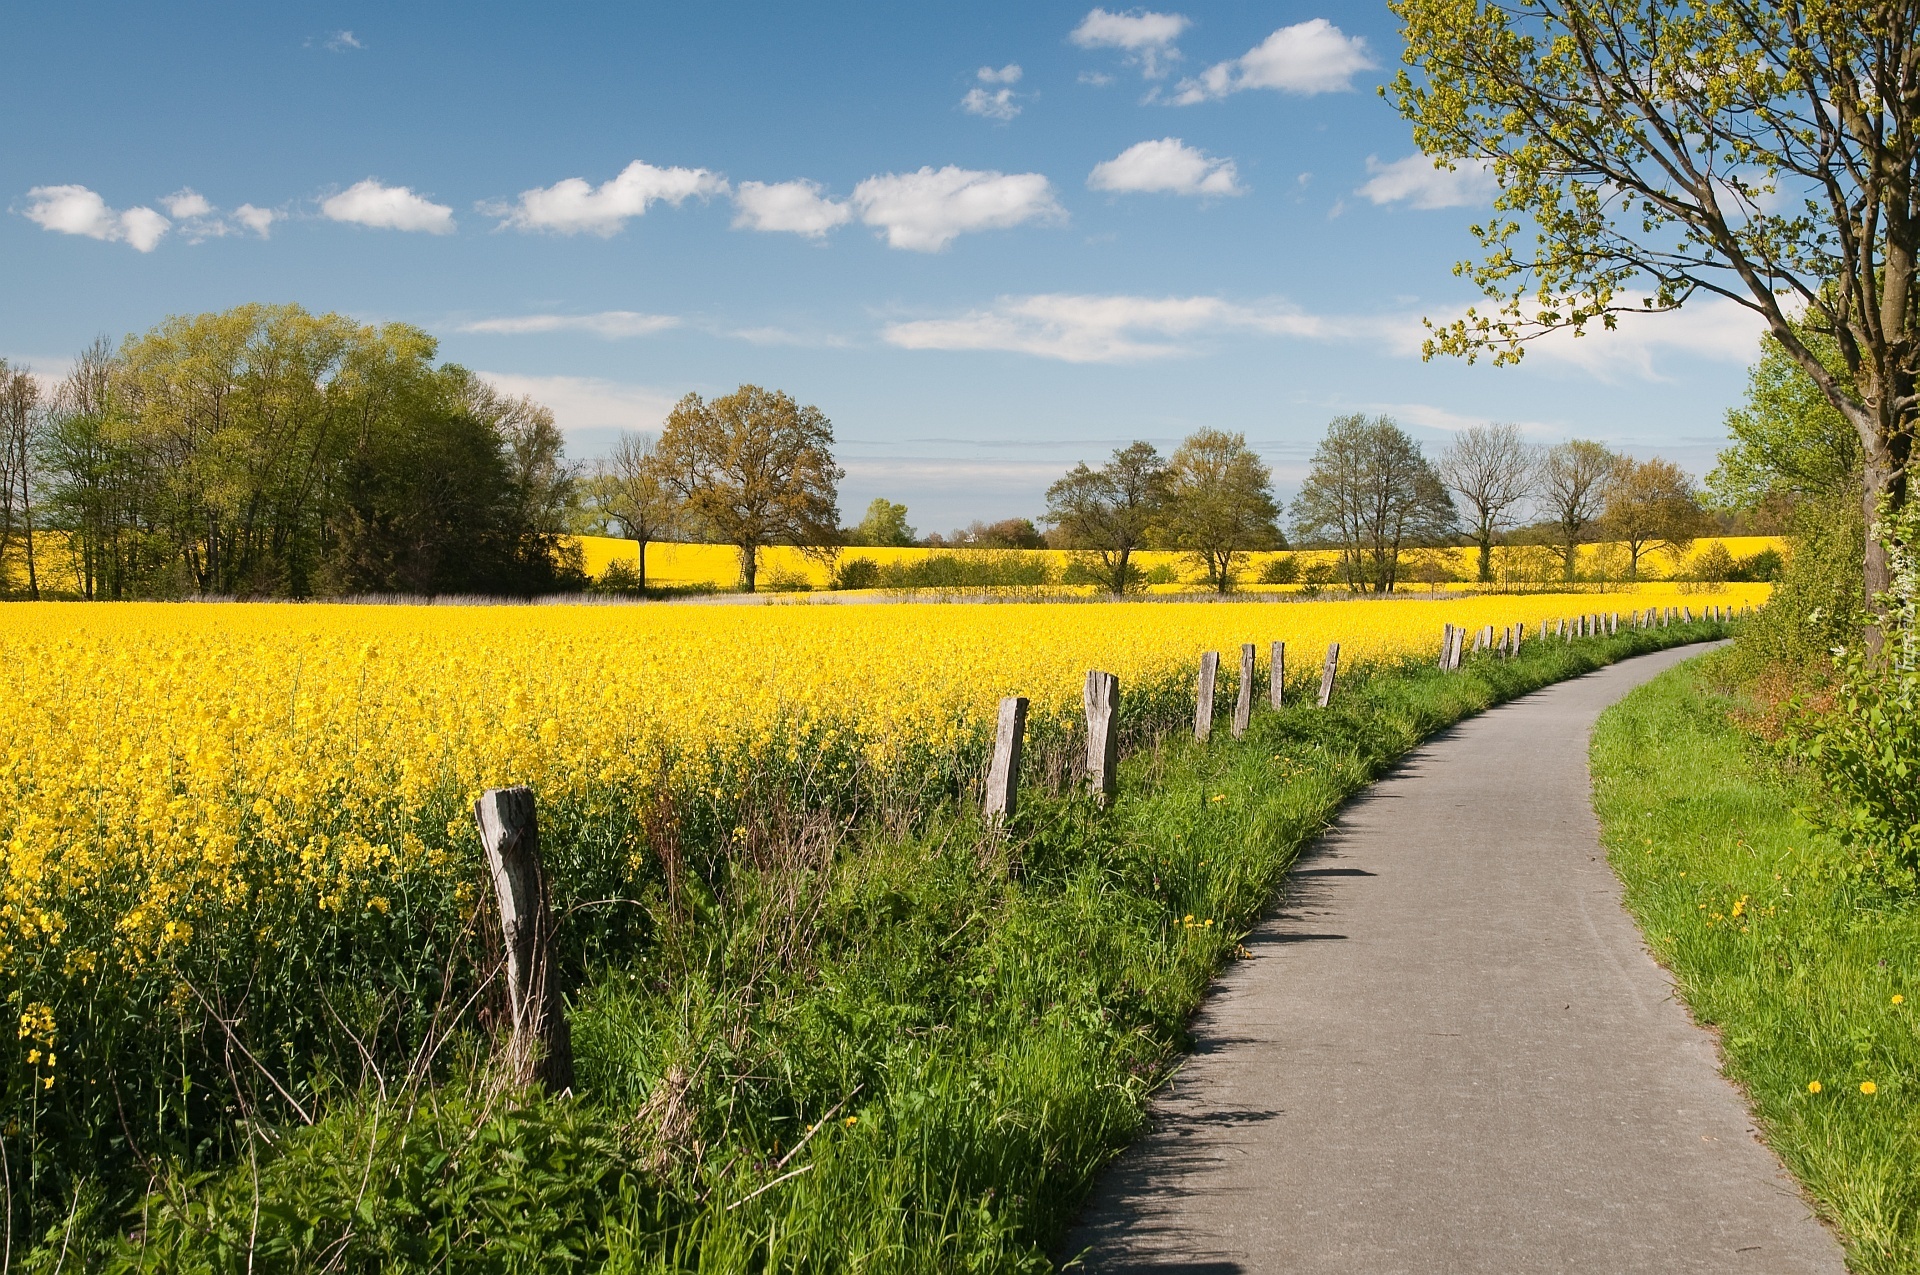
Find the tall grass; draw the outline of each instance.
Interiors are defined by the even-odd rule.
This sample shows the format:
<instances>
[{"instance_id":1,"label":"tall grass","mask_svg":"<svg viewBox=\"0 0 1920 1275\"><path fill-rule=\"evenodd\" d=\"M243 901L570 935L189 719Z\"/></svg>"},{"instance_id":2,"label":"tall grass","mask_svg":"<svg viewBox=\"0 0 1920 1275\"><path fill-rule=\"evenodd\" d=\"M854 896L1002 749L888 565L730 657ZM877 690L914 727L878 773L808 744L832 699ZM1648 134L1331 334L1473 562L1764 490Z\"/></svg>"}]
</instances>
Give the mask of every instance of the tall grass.
<instances>
[{"instance_id":1,"label":"tall grass","mask_svg":"<svg viewBox=\"0 0 1920 1275\"><path fill-rule=\"evenodd\" d=\"M1786 769L1736 718L1756 706L1717 688L1718 678L1746 665L1741 655L1728 662L1681 666L1635 692L1601 718L1593 744L1596 803L1611 860L1626 885L1627 902L1697 1020L1719 1029L1727 1073L1744 1087L1771 1144L1842 1233L1853 1270L1872 1272L1920 1271L1920 1022L1920 907L1795 814L1830 800L1807 776Z\"/></svg>"}]
</instances>

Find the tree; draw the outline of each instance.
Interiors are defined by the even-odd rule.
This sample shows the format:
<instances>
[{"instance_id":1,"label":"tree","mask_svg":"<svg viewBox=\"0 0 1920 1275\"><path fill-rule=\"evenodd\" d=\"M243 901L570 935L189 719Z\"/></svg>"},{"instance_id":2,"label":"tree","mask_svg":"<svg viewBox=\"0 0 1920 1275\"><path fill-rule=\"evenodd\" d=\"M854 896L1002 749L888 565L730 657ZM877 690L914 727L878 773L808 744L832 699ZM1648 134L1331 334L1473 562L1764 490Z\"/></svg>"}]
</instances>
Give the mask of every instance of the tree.
<instances>
[{"instance_id":1,"label":"tree","mask_svg":"<svg viewBox=\"0 0 1920 1275\"><path fill-rule=\"evenodd\" d=\"M12 369L0 358L0 591L8 586L7 549L17 534L22 544L28 597L37 601L40 595L35 552L33 506L34 476L33 463L38 453L37 440L40 422L40 400L38 383L26 369Z\"/></svg>"},{"instance_id":2,"label":"tree","mask_svg":"<svg viewBox=\"0 0 1920 1275\"><path fill-rule=\"evenodd\" d=\"M1707 519L1696 498L1691 478L1673 462L1657 458L1643 462L1620 456L1604 487L1604 509L1599 522L1605 536L1623 543L1628 557L1628 579L1638 579L1638 562L1648 550L1665 551L1676 563L1690 548L1693 540L1702 530Z\"/></svg>"},{"instance_id":3,"label":"tree","mask_svg":"<svg viewBox=\"0 0 1920 1275\"><path fill-rule=\"evenodd\" d=\"M1882 500L1896 513L1908 499L1907 468L1920 408L1914 352L1920 345L1920 214L1920 93L1914 89L1920 30L1912 0L1724 0L1680 6L1664 0L1390 0L1405 29L1404 68L1391 89L1422 150L1443 165L1485 167L1499 186L1495 215L1474 228L1486 257L1463 266L1499 309L1437 326L1427 350L1467 356L1492 350L1498 363L1518 358L1524 341L1558 329L1613 326L1622 312L1672 310L1697 297L1721 298L1751 311L1860 439L1861 509L1872 526ZM1870 538L1863 566L1864 594L1871 598L1891 586L1886 547ZM1832 339L1843 377L1802 334L1808 329ZM1532 251L1515 244L1523 232L1536 237Z\"/></svg>"},{"instance_id":4,"label":"tree","mask_svg":"<svg viewBox=\"0 0 1920 1275\"><path fill-rule=\"evenodd\" d=\"M1562 560L1564 580L1573 581L1577 575L1578 546L1604 510L1608 483L1616 469L1617 457L1598 442L1573 439L1549 449L1540 468L1539 498Z\"/></svg>"},{"instance_id":5,"label":"tree","mask_svg":"<svg viewBox=\"0 0 1920 1275\"><path fill-rule=\"evenodd\" d=\"M862 522L853 530L849 542L856 545L880 547L906 547L915 544L915 530L906 523L907 506L889 501L882 497L871 501Z\"/></svg>"},{"instance_id":6,"label":"tree","mask_svg":"<svg viewBox=\"0 0 1920 1275\"><path fill-rule=\"evenodd\" d=\"M1539 459L1537 449L1525 441L1517 427L1511 424L1473 425L1457 434L1436 465L1442 480L1465 503L1471 518L1470 534L1478 548L1478 580L1484 584L1492 581L1492 547L1497 533L1517 523L1516 511L1536 488Z\"/></svg>"},{"instance_id":7,"label":"tree","mask_svg":"<svg viewBox=\"0 0 1920 1275\"><path fill-rule=\"evenodd\" d=\"M1116 450L1107 464L1092 470L1083 461L1047 488L1047 518L1067 547L1094 555L1099 561L1107 590L1118 597L1138 578L1130 557L1145 544L1166 500L1168 487L1167 466L1155 447L1141 440Z\"/></svg>"},{"instance_id":8,"label":"tree","mask_svg":"<svg viewBox=\"0 0 1920 1275\"><path fill-rule=\"evenodd\" d=\"M648 545L676 533L683 515L680 498L667 479L654 437L624 432L616 442L612 454L601 462L592 481L601 510L637 545L637 588L646 588L646 553Z\"/></svg>"},{"instance_id":9,"label":"tree","mask_svg":"<svg viewBox=\"0 0 1920 1275\"><path fill-rule=\"evenodd\" d=\"M1357 592L1391 593L1399 582L1401 553L1411 548L1433 545L1454 532L1458 516L1438 473L1414 441L1390 417L1353 414L1333 419L1313 458L1308 476L1292 505L1296 540L1332 543L1341 550L1342 569L1349 587Z\"/></svg>"},{"instance_id":10,"label":"tree","mask_svg":"<svg viewBox=\"0 0 1920 1275\"><path fill-rule=\"evenodd\" d=\"M783 393L745 384L732 394L705 403L697 393L685 396L669 415L657 446L667 482L685 503L688 514L720 541L738 549L744 590L755 590L759 550L771 544L786 544L817 552L829 550L838 538L837 482L845 475L832 459L832 423L815 406L802 406Z\"/></svg>"},{"instance_id":11,"label":"tree","mask_svg":"<svg viewBox=\"0 0 1920 1275\"><path fill-rule=\"evenodd\" d=\"M1727 411L1724 422L1732 443L1719 454L1717 467L1708 475L1708 487L1717 505L1730 510L1750 510L1771 497L1785 496L1793 500L1825 500L1859 490L1862 452L1857 434L1779 342L1769 335L1762 338L1760 359L1750 370L1744 403ZM1842 377L1847 374L1831 339L1808 330L1802 340Z\"/></svg>"},{"instance_id":12,"label":"tree","mask_svg":"<svg viewBox=\"0 0 1920 1275\"><path fill-rule=\"evenodd\" d=\"M1219 594L1227 593L1248 552L1286 546L1276 524L1278 508L1273 496L1270 470L1246 444L1245 435L1206 428L1191 434L1172 455L1167 468L1164 513L1160 525L1174 546L1189 552Z\"/></svg>"}]
</instances>

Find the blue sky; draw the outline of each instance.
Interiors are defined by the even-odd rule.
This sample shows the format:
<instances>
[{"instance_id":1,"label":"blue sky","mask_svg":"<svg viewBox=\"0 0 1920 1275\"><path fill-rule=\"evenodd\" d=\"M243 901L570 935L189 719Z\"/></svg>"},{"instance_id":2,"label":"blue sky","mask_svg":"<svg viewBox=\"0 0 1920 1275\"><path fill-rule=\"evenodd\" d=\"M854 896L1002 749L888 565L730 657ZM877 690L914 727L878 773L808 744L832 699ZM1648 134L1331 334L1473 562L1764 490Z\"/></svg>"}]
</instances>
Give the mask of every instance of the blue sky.
<instances>
[{"instance_id":1,"label":"blue sky","mask_svg":"<svg viewBox=\"0 0 1920 1275\"><path fill-rule=\"evenodd\" d=\"M906 502L922 531L1041 510L1044 485L1072 463L1142 437L1168 448L1200 425L1244 431L1290 492L1331 415L1389 411L1434 450L1464 422L1517 420L1543 442L1584 435L1706 472L1758 335L1740 311L1717 305L1534 351L1518 369L1419 360L1420 317L1453 315L1476 297L1452 272L1490 198L1477 172L1435 173L1414 155L1409 127L1375 91L1397 66L1401 42L1384 4L1213 3L1116 10L1029 2L1001 4L249 5L30 5L9 12L14 58L0 88L10 139L0 154L0 251L8 265L0 353L50 373L97 334L118 338L175 314L270 300L419 325L440 337L444 354L553 406L577 456L595 455L620 427L654 428L674 398L759 382L819 405L837 425L849 517L877 494Z\"/></svg>"}]
</instances>

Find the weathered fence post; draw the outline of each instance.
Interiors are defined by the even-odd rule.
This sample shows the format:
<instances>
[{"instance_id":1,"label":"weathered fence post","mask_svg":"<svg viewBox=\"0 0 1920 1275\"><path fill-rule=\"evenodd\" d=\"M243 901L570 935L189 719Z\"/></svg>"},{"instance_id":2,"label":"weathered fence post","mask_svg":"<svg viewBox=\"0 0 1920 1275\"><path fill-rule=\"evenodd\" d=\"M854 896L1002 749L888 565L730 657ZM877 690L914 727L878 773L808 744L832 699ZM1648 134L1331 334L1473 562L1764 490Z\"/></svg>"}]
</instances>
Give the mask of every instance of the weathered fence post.
<instances>
[{"instance_id":1,"label":"weathered fence post","mask_svg":"<svg viewBox=\"0 0 1920 1275\"><path fill-rule=\"evenodd\" d=\"M1252 691L1256 659L1256 648L1253 643L1242 644L1237 698L1232 724L1232 734L1237 739L1243 737L1249 727L1252 709Z\"/></svg>"},{"instance_id":2,"label":"weathered fence post","mask_svg":"<svg viewBox=\"0 0 1920 1275\"><path fill-rule=\"evenodd\" d=\"M1333 642L1329 646L1324 667L1318 700L1319 707L1324 708L1329 705L1336 678L1340 647L1339 642Z\"/></svg>"},{"instance_id":3,"label":"weathered fence post","mask_svg":"<svg viewBox=\"0 0 1920 1275\"><path fill-rule=\"evenodd\" d=\"M1006 697L1000 700L995 745L987 780L984 811L989 820L1012 818L1017 812L1020 770L1024 741L1024 730L1029 700L1025 697Z\"/></svg>"},{"instance_id":4,"label":"weathered fence post","mask_svg":"<svg viewBox=\"0 0 1920 1275\"><path fill-rule=\"evenodd\" d=\"M1109 804L1117 792L1117 757L1118 737L1114 722L1119 699L1117 675L1095 670L1087 673L1083 696L1086 717L1088 782L1090 790L1102 806Z\"/></svg>"},{"instance_id":5,"label":"weathered fence post","mask_svg":"<svg viewBox=\"0 0 1920 1275\"><path fill-rule=\"evenodd\" d=\"M1194 733L1196 739L1203 742L1210 739L1213 721L1215 685L1220 654L1211 651L1202 653L1197 682Z\"/></svg>"},{"instance_id":6,"label":"weathered fence post","mask_svg":"<svg viewBox=\"0 0 1920 1275\"><path fill-rule=\"evenodd\" d=\"M517 1083L541 1082L557 1094L574 1084L570 1031L565 1015L555 948L555 928L540 854L534 793L526 786L485 790L475 804L475 816L497 904L504 956L509 1032L506 1063Z\"/></svg>"},{"instance_id":7,"label":"weathered fence post","mask_svg":"<svg viewBox=\"0 0 1920 1275\"><path fill-rule=\"evenodd\" d=\"M1455 627L1452 623L1446 623L1443 627L1443 640L1439 663L1439 667L1444 670L1450 667Z\"/></svg>"},{"instance_id":8,"label":"weathered fence post","mask_svg":"<svg viewBox=\"0 0 1920 1275\"><path fill-rule=\"evenodd\" d=\"M1285 669L1285 643L1276 641L1271 644L1270 667L1270 704L1275 709L1283 708Z\"/></svg>"}]
</instances>

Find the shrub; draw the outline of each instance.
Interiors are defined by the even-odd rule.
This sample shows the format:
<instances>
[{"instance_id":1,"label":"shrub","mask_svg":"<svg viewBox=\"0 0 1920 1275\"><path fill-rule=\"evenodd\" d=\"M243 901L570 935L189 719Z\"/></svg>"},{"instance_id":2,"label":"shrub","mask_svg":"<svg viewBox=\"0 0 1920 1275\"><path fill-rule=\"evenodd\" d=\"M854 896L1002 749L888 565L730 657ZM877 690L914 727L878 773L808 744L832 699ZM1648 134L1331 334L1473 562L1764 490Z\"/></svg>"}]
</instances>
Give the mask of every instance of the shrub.
<instances>
[{"instance_id":1,"label":"shrub","mask_svg":"<svg viewBox=\"0 0 1920 1275\"><path fill-rule=\"evenodd\" d=\"M1177 572L1170 564L1162 563L1156 565L1146 572L1145 577L1146 584L1153 585L1179 584L1179 577Z\"/></svg>"},{"instance_id":2,"label":"shrub","mask_svg":"<svg viewBox=\"0 0 1920 1275\"><path fill-rule=\"evenodd\" d=\"M1259 576L1259 582L1263 584L1286 585L1297 583L1300 577L1300 567L1297 557L1292 554L1283 554L1269 560L1262 566Z\"/></svg>"},{"instance_id":3,"label":"shrub","mask_svg":"<svg viewBox=\"0 0 1920 1275\"><path fill-rule=\"evenodd\" d=\"M765 591L779 593L807 592L812 590L813 586L804 574L784 569L773 569L759 583L759 587Z\"/></svg>"},{"instance_id":4,"label":"shrub","mask_svg":"<svg viewBox=\"0 0 1920 1275\"><path fill-rule=\"evenodd\" d=\"M1077 555L1070 560L1060 577L1060 582L1069 585L1091 585L1102 590L1108 590L1112 582L1111 573L1095 554ZM1149 577L1136 564L1128 562L1122 582L1122 592L1139 592L1149 582Z\"/></svg>"},{"instance_id":5,"label":"shrub","mask_svg":"<svg viewBox=\"0 0 1920 1275\"><path fill-rule=\"evenodd\" d=\"M1920 865L1920 717L1920 673L1870 661L1857 650L1835 656L1838 680L1831 710L1803 715L1790 726L1789 751L1818 774L1822 787L1836 799L1832 804L1815 804L1801 813L1856 851L1864 865L1890 883L1912 886Z\"/></svg>"},{"instance_id":6,"label":"shrub","mask_svg":"<svg viewBox=\"0 0 1920 1275\"><path fill-rule=\"evenodd\" d=\"M1734 581L1753 582L1776 582L1781 579L1785 568L1785 559L1776 549L1766 548L1748 557L1737 561L1729 579Z\"/></svg>"},{"instance_id":7,"label":"shrub","mask_svg":"<svg viewBox=\"0 0 1920 1275\"><path fill-rule=\"evenodd\" d=\"M938 552L916 560L888 563L879 568L880 586L893 589L949 589L1045 586L1056 582L1051 564L1040 555L1015 550L977 550L973 551Z\"/></svg>"},{"instance_id":8,"label":"shrub","mask_svg":"<svg viewBox=\"0 0 1920 1275\"><path fill-rule=\"evenodd\" d=\"M832 588L838 590L863 590L879 587L881 572L879 564L870 558L856 557L840 563L834 574Z\"/></svg>"},{"instance_id":9,"label":"shrub","mask_svg":"<svg viewBox=\"0 0 1920 1275\"><path fill-rule=\"evenodd\" d=\"M1308 598L1317 597L1335 578L1337 573L1331 563L1316 562L1306 567L1301 576L1301 595Z\"/></svg>"},{"instance_id":10,"label":"shrub","mask_svg":"<svg viewBox=\"0 0 1920 1275\"><path fill-rule=\"evenodd\" d=\"M588 586L591 593L615 596L631 596L643 593L637 566L622 560L611 561L602 574Z\"/></svg>"}]
</instances>

